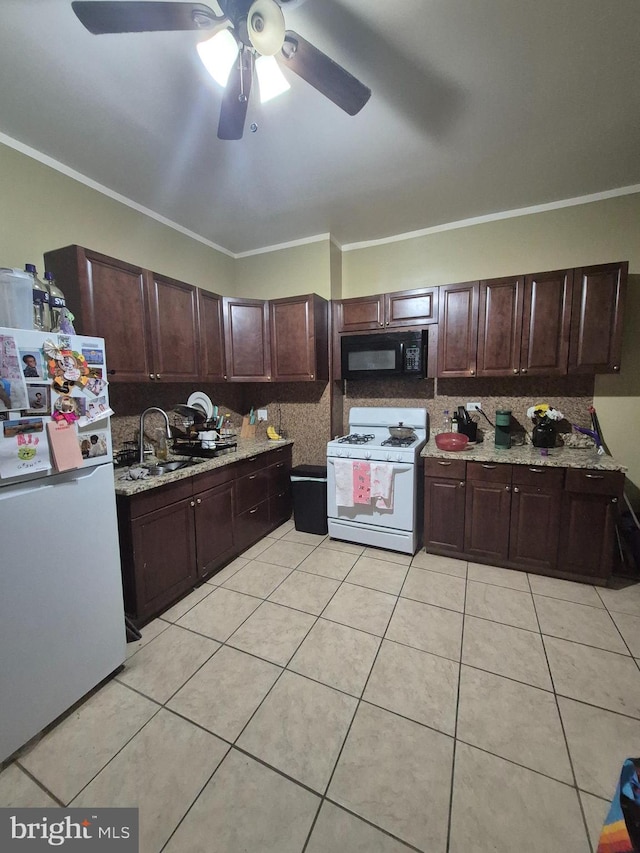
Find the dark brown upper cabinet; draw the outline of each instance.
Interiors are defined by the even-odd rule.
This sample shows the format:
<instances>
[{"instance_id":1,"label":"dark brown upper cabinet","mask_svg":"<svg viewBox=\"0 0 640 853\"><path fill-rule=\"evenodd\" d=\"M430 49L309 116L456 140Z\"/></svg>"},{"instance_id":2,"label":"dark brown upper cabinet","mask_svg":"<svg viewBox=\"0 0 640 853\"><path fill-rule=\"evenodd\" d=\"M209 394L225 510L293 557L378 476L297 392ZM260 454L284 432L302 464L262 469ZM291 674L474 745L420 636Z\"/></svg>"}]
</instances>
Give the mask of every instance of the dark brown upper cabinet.
<instances>
[{"instance_id":1,"label":"dark brown upper cabinet","mask_svg":"<svg viewBox=\"0 0 640 853\"><path fill-rule=\"evenodd\" d=\"M272 381L303 381L328 380L327 302L316 294L272 300L269 304L270 317Z\"/></svg>"},{"instance_id":2,"label":"dark brown upper cabinet","mask_svg":"<svg viewBox=\"0 0 640 853\"><path fill-rule=\"evenodd\" d=\"M529 275L480 281L479 307L477 376L540 375L561 375L567 372L573 276L572 269Z\"/></svg>"},{"instance_id":3,"label":"dark brown upper cabinet","mask_svg":"<svg viewBox=\"0 0 640 853\"><path fill-rule=\"evenodd\" d=\"M439 288L439 316L437 376L442 378L475 376L477 367L478 306L479 284L477 281L458 284L444 285Z\"/></svg>"},{"instance_id":4,"label":"dark brown upper cabinet","mask_svg":"<svg viewBox=\"0 0 640 853\"><path fill-rule=\"evenodd\" d=\"M335 331L339 334L359 331L378 330L383 328L421 326L438 322L438 287L430 287L340 300L334 303L335 311L334 315Z\"/></svg>"},{"instance_id":5,"label":"dark brown upper cabinet","mask_svg":"<svg viewBox=\"0 0 640 853\"><path fill-rule=\"evenodd\" d=\"M225 378L224 347L224 330L222 306L222 297L214 293L199 289L198 294L200 341L200 374L202 379L209 382L222 382Z\"/></svg>"},{"instance_id":6,"label":"dark brown upper cabinet","mask_svg":"<svg viewBox=\"0 0 640 853\"><path fill-rule=\"evenodd\" d=\"M617 373L620 369L622 337L622 315L628 269L628 262L579 268L574 271L574 284L572 306L571 335L569 353L569 373Z\"/></svg>"},{"instance_id":7,"label":"dark brown upper cabinet","mask_svg":"<svg viewBox=\"0 0 640 853\"><path fill-rule=\"evenodd\" d=\"M146 275L152 350L152 370L148 378L167 381L196 381L200 376L200 357L197 289L193 286L155 273Z\"/></svg>"},{"instance_id":8,"label":"dark brown upper cabinet","mask_svg":"<svg viewBox=\"0 0 640 853\"><path fill-rule=\"evenodd\" d=\"M271 381L271 354L269 312L269 302L265 300L223 297L223 309L225 340L225 378L231 381L254 382L264 382Z\"/></svg>"}]
</instances>

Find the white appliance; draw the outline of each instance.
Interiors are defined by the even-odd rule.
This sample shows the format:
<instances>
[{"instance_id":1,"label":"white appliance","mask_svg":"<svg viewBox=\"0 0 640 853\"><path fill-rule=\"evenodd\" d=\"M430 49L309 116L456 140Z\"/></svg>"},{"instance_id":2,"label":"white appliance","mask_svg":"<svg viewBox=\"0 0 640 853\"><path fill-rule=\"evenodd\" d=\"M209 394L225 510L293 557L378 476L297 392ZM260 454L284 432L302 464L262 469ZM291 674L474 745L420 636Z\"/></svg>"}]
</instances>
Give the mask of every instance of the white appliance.
<instances>
[{"instance_id":1,"label":"white appliance","mask_svg":"<svg viewBox=\"0 0 640 853\"><path fill-rule=\"evenodd\" d=\"M45 430L31 435L43 440L54 403L63 396L79 397L78 410L87 410L88 402L108 407L104 340L98 339L0 327L0 346L6 347L0 359L0 377L4 392L0 400L0 521L0 762L7 758L123 664L127 653L109 422L105 416L78 431L77 440L86 454L80 467L61 473L54 469L16 474L10 463L10 445L16 445L16 428L34 426L41 416ZM50 342L86 357L96 395L80 382L54 391L43 347ZM7 349L17 349L23 380L6 380ZM29 406L23 408L25 387Z\"/></svg>"},{"instance_id":2,"label":"white appliance","mask_svg":"<svg viewBox=\"0 0 640 853\"><path fill-rule=\"evenodd\" d=\"M418 547L422 510L422 470L420 452L428 438L429 425L427 409L387 407L352 407L349 416L349 434L327 443L327 494L328 528L331 537L347 541L414 554ZM345 491L343 481L346 474L348 487L349 467L355 462L386 463L391 485L391 501L371 500L365 503L340 503ZM393 439L388 429L401 423L414 430L415 437L405 440Z\"/></svg>"}]
</instances>

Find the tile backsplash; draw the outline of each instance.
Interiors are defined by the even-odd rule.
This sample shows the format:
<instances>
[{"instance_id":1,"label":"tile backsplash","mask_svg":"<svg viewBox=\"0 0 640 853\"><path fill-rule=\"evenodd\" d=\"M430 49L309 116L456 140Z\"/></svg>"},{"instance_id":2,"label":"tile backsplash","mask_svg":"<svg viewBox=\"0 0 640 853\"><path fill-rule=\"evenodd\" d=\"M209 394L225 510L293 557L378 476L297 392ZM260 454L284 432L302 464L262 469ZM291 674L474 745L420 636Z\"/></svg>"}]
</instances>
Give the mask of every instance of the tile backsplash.
<instances>
[{"instance_id":1,"label":"tile backsplash","mask_svg":"<svg viewBox=\"0 0 640 853\"><path fill-rule=\"evenodd\" d=\"M155 405L167 410L171 422L180 425L182 418L172 410L176 403L184 403L194 390L204 391L221 410L231 413L231 420L239 431L243 416L251 408L267 408L269 422L294 441L293 464L326 464L326 442L331 438L331 405L330 382L300 383L195 384L113 383L109 386L111 403L116 414L112 419L113 446L118 450L124 441L136 440L140 413L147 407ZM343 384L344 396L335 402L342 407L344 433L347 429L349 412L352 406L407 407L427 407L432 431L441 428L444 410L455 411L458 406L473 401L478 402L492 423L497 409L511 409L513 426L531 432L532 425L525 412L533 404L545 402L559 409L565 416L564 428L569 432L571 423L590 427L589 406L593 404L594 377L580 375L571 377L523 377L499 379L472 378L429 380L401 379L347 381ZM148 440L154 438L153 430L163 424L160 416L150 415L146 432ZM475 415L483 428L492 429L481 416ZM266 425L259 425L258 430L266 429Z\"/></svg>"}]
</instances>

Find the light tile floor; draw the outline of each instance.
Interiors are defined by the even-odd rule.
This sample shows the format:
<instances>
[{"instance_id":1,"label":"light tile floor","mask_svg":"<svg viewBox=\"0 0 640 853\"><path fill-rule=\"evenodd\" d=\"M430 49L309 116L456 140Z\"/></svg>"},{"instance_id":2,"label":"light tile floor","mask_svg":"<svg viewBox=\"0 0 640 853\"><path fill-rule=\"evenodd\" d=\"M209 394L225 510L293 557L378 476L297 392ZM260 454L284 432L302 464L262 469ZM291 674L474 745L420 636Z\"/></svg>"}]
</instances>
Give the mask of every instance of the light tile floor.
<instances>
[{"instance_id":1,"label":"light tile floor","mask_svg":"<svg viewBox=\"0 0 640 853\"><path fill-rule=\"evenodd\" d=\"M593 852L623 758L640 754L640 599L640 586L607 590L419 553L414 558L294 531L289 521L148 625L141 640L128 646L127 667L0 772L0 806L139 805L142 853L401 853L410 849L434 853L503 853L536 851Z\"/></svg>"}]
</instances>

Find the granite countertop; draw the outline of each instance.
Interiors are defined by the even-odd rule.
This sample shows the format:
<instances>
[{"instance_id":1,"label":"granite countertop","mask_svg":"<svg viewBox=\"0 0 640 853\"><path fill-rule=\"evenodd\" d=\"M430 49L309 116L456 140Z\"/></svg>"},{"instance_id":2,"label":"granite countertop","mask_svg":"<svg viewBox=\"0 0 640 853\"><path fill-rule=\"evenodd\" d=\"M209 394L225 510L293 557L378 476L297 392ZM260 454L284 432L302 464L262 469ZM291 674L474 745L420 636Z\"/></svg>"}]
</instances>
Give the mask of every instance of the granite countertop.
<instances>
[{"instance_id":1,"label":"granite countertop","mask_svg":"<svg viewBox=\"0 0 640 853\"><path fill-rule=\"evenodd\" d=\"M438 449L433 436L421 451L421 456L442 459L458 459L466 461L487 462L570 468L580 468L607 471L617 471L626 472L627 468L608 455L598 455L595 449L577 449L562 447L549 449L546 456L541 454L541 450L528 443L505 450L497 450L492 440L472 445L464 451L450 452Z\"/></svg>"},{"instance_id":2,"label":"granite countertop","mask_svg":"<svg viewBox=\"0 0 640 853\"><path fill-rule=\"evenodd\" d=\"M275 441L258 438L253 439L237 438L237 450L217 457L204 459L194 455L193 459L203 459L200 463L158 476L135 480L126 479L127 472L132 468L138 468L142 466L136 465L125 467L114 467L114 482L116 494L122 496L132 496L216 469L226 466L255 455L265 453L283 446L292 445L294 441L288 440ZM186 461L189 457L181 455L169 454L169 461ZM163 463L152 456L145 458L145 466Z\"/></svg>"}]
</instances>

